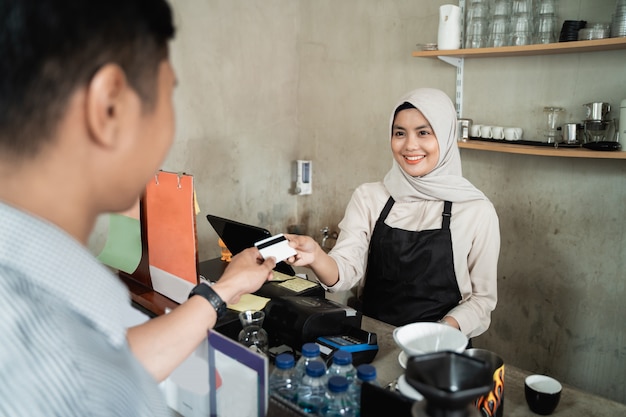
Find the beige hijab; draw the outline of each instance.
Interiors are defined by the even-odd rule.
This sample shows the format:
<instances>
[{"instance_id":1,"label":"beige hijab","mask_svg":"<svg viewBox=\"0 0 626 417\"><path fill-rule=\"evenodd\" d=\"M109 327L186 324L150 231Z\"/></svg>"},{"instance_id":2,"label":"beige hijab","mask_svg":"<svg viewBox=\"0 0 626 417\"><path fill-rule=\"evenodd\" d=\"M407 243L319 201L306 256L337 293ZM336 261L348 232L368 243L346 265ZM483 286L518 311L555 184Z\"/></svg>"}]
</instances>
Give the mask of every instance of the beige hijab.
<instances>
[{"instance_id":1,"label":"beige hijab","mask_svg":"<svg viewBox=\"0 0 626 417\"><path fill-rule=\"evenodd\" d=\"M462 177L462 170L460 156L457 144L457 125L456 110L449 97L440 90L429 88L419 88L409 93L402 98L395 107L391 117L390 127L393 123L395 110L406 101L411 104L420 111L429 122L438 140L440 153L438 164L431 172L421 177L413 177L406 173L397 163L394 158L392 167L382 181L396 202L408 202L422 200L436 200L456 202L462 202L488 198L466 179Z\"/></svg>"}]
</instances>

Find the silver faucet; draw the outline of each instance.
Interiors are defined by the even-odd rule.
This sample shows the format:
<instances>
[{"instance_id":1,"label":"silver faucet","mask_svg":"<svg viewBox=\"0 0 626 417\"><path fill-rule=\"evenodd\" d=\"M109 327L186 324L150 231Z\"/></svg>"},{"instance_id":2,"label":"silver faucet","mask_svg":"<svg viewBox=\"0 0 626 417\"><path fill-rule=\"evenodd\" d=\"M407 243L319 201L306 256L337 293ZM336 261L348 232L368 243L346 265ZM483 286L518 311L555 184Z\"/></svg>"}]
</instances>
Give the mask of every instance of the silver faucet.
<instances>
[{"instance_id":1,"label":"silver faucet","mask_svg":"<svg viewBox=\"0 0 626 417\"><path fill-rule=\"evenodd\" d=\"M321 242L321 246L324 251L328 252L331 248L326 247L326 243L329 238L332 239L336 240L338 236L338 232L330 232L330 230L328 226L324 227L320 231L323 235Z\"/></svg>"}]
</instances>

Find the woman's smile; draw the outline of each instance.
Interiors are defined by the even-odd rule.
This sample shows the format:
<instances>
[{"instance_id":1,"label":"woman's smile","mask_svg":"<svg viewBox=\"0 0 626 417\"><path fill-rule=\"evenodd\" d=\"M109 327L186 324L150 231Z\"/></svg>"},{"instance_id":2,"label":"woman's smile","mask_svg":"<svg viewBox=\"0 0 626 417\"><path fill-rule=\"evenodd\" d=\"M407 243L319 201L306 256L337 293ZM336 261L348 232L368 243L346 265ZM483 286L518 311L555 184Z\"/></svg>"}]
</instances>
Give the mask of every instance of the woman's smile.
<instances>
[{"instance_id":1,"label":"woman's smile","mask_svg":"<svg viewBox=\"0 0 626 417\"><path fill-rule=\"evenodd\" d=\"M420 155L414 156L405 155L404 157L406 160L408 164L418 164L419 162L425 158L425 156L424 155Z\"/></svg>"}]
</instances>

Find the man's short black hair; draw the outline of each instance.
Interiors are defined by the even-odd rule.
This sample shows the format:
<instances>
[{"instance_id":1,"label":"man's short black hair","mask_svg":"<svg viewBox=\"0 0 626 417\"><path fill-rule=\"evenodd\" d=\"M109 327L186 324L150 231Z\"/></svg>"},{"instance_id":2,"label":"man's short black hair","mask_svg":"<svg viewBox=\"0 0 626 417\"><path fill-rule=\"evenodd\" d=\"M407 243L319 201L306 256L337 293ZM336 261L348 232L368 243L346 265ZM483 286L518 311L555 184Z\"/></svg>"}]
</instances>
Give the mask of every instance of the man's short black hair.
<instances>
[{"instance_id":1,"label":"man's short black hair","mask_svg":"<svg viewBox=\"0 0 626 417\"><path fill-rule=\"evenodd\" d=\"M124 71L130 84L148 108L154 104L156 93L156 77L159 63L168 55L168 42L174 35L171 9L165 0L0 0L0 153L10 153L17 156L32 155L38 151L42 141L51 136L65 110L72 93L87 84L100 67L108 63L118 64Z\"/></svg>"}]
</instances>

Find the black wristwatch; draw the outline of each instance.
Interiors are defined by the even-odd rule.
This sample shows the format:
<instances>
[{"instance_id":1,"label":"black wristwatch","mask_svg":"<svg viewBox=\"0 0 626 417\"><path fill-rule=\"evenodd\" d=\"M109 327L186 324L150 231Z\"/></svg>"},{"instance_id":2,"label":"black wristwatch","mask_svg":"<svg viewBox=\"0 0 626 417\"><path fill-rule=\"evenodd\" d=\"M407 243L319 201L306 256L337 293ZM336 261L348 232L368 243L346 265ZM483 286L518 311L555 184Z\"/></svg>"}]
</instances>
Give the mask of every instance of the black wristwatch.
<instances>
[{"instance_id":1,"label":"black wristwatch","mask_svg":"<svg viewBox=\"0 0 626 417\"><path fill-rule=\"evenodd\" d=\"M202 283L193 288L190 293L189 298L195 295L203 296L207 301L211 304L215 310L217 314L218 319L226 313L227 309L227 305L215 291L208 284Z\"/></svg>"}]
</instances>

